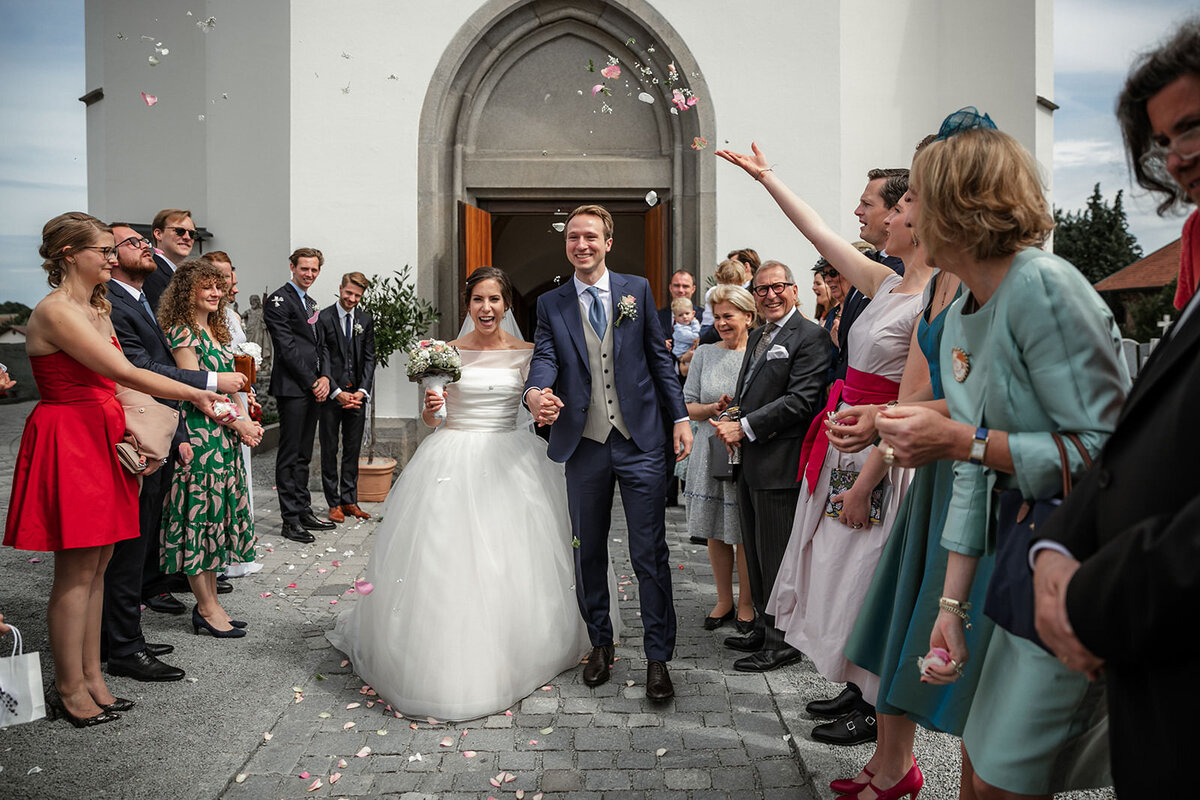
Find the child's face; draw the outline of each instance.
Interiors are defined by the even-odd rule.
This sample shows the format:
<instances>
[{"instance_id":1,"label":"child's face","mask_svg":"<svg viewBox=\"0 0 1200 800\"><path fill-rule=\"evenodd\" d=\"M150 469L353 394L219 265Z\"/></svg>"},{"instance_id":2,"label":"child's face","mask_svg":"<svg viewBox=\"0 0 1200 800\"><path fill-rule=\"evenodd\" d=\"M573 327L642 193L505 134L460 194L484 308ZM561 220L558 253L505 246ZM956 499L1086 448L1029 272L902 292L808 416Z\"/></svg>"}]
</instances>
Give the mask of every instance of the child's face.
<instances>
[{"instance_id":1,"label":"child's face","mask_svg":"<svg viewBox=\"0 0 1200 800\"><path fill-rule=\"evenodd\" d=\"M677 312L674 313L674 320L676 324L685 325L689 325L694 318L695 314L694 309L690 310L686 310Z\"/></svg>"}]
</instances>

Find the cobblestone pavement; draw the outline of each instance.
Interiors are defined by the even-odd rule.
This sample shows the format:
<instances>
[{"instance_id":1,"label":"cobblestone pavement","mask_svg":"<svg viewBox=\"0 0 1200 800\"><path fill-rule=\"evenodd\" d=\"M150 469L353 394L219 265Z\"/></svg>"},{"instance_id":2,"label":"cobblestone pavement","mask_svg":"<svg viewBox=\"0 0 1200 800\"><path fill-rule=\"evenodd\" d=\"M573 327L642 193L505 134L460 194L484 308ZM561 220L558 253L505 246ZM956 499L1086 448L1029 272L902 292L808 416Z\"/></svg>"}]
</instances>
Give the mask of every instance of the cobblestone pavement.
<instances>
[{"instance_id":1,"label":"cobblestone pavement","mask_svg":"<svg viewBox=\"0 0 1200 800\"><path fill-rule=\"evenodd\" d=\"M733 654L719 644L731 630L702 631L701 621L716 599L705 549L688 542L683 509L667 511L679 633L672 673L677 697L663 705L646 700L635 580L621 605L625 631L611 682L593 689L582 684L580 667L564 673L508 711L467 723L445 726L396 718L364 691L362 682L323 637L338 613L356 600L348 590L367 565L375 523L345 524L303 547L281 538L273 484L273 452L253 458L260 573L235 580L235 592L222 598L236 617L249 621L249 636L238 641L191 636L187 619L144 612L149 641L172 643L177 651L163 659L188 671L186 681L172 684L145 684L109 677L112 691L139 703L118 722L88 731L45 721L0 731L0 796L18 798L80 798L275 800L300 797L505 798L517 797L691 799L828 797L827 781L854 773L870 754L869 747L833 748L810 741L804 703L840 690L814 674L808 662L763 676L732 671ZM0 552L0 612L24 629L28 648L40 650L46 680L53 674L43 618L54 558L2 548ZM917 753L928 778L924 795L947 799L957 796L958 740L920 732ZM22 421L33 404L0 407L0 497L7 498ZM611 544L616 573L633 576L623 543ZM613 539L624 539L622 514L614 513ZM498 787L489 781L506 772Z\"/></svg>"}]
</instances>

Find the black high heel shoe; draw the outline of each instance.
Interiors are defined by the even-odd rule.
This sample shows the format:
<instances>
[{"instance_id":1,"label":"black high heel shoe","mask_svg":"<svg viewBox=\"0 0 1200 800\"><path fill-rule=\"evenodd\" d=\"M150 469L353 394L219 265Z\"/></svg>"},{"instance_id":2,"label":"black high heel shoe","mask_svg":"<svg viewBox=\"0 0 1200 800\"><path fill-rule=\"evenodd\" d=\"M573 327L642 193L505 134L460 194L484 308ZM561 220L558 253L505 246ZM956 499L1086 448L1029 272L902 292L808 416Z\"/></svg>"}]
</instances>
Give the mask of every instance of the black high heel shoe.
<instances>
[{"instance_id":1,"label":"black high heel shoe","mask_svg":"<svg viewBox=\"0 0 1200 800\"><path fill-rule=\"evenodd\" d=\"M52 687L46 694L47 719L53 720L61 717L71 723L74 727L79 728L92 727L121 719L119 714L103 709L100 714L84 718L74 716L67 709L56 687Z\"/></svg>"},{"instance_id":2,"label":"black high heel shoe","mask_svg":"<svg viewBox=\"0 0 1200 800\"><path fill-rule=\"evenodd\" d=\"M131 710L135 705L134 701L117 697L113 703L105 704L99 704L102 709L107 712L123 712Z\"/></svg>"},{"instance_id":3,"label":"black high heel shoe","mask_svg":"<svg viewBox=\"0 0 1200 800\"><path fill-rule=\"evenodd\" d=\"M231 619L229 622L232 627L239 629L244 629L248 627L248 623L244 621L236 620Z\"/></svg>"},{"instance_id":4,"label":"black high heel shoe","mask_svg":"<svg viewBox=\"0 0 1200 800\"><path fill-rule=\"evenodd\" d=\"M715 630L734 618L736 612L733 607L726 613L719 617L706 616L703 625L704 630Z\"/></svg>"},{"instance_id":5,"label":"black high heel shoe","mask_svg":"<svg viewBox=\"0 0 1200 800\"><path fill-rule=\"evenodd\" d=\"M198 635L201 629L207 630L213 637L220 638L238 638L246 636L245 630L235 627L227 631L220 630L213 627L198 611L198 607L193 607L192 620L194 634Z\"/></svg>"}]
</instances>

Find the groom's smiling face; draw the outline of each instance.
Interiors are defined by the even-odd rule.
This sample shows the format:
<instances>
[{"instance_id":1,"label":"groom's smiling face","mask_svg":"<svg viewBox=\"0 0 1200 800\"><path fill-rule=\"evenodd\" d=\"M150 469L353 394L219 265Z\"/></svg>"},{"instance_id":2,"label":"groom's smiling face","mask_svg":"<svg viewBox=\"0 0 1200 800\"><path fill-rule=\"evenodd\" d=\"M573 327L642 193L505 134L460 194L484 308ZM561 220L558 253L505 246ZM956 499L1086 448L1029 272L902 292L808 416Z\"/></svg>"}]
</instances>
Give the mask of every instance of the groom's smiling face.
<instances>
[{"instance_id":1,"label":"groom's smiling face","mask_svg":"<svg viewBox=\"0 0 1200 800\"><path fill-rule=\"evenodd\" d=\"M612 245L612 238L605 238L604 222L598 217L590 214L579 214L569 221L565 230L566 252L568 259L581 279L587 276L600 273L600 269L604 266L605 258Z\"/></svg>"}]
</instances>

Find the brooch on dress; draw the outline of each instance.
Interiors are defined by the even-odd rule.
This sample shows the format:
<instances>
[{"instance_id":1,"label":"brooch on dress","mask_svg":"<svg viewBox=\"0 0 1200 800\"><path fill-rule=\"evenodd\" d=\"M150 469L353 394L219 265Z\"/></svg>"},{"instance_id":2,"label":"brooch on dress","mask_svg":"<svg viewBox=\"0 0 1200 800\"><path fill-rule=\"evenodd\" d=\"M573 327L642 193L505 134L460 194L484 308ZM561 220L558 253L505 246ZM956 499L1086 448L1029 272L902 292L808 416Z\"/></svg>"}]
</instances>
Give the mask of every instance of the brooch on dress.
<instances>
[{"instance_id":1,"label":"brooch on dress","mask_svg":"<svg viewBox=\"0 0 1200 800\"><path fill-rule=\"evenodd\" d=\"M957 382L961 383L965 381L969 374L971 368L970 361L970 355L964 350L955 346L952 350L952 365L953 376Z\"/></svg>"}]
</instances>

